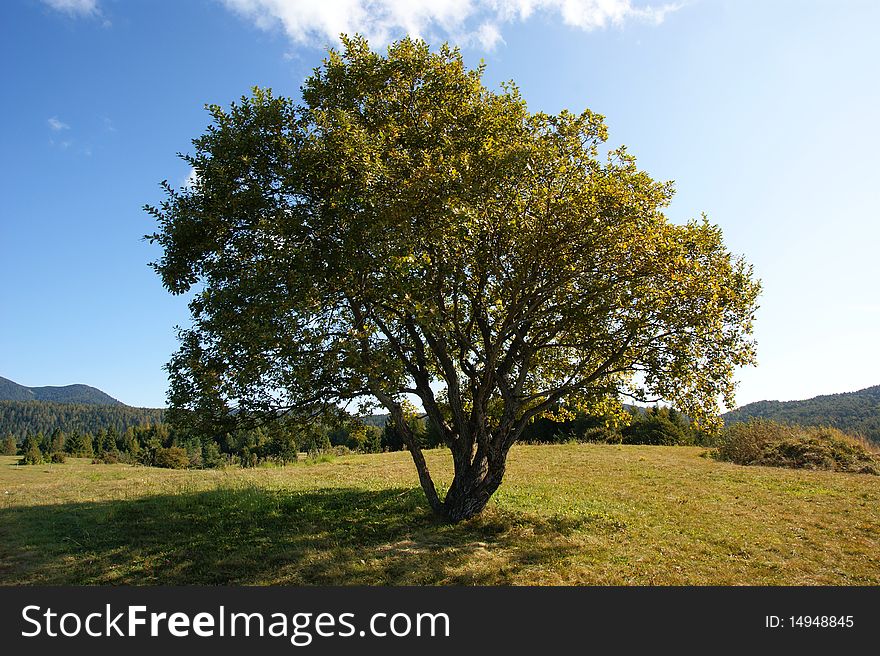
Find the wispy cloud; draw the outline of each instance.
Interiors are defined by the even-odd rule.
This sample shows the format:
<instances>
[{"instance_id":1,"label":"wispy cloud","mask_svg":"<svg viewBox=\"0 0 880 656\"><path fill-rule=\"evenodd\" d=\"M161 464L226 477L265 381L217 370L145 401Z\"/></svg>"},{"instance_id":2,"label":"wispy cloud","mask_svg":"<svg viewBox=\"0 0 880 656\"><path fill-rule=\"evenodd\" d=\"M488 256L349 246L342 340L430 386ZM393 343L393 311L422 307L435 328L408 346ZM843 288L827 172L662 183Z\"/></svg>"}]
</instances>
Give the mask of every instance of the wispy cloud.
<instances>
[{"instance_id":1,"label":"wispy cloud","mask_svg":"<svg viewBox=\"0 0 880 656\"><path fill-rule=\"evenodd\" d=\"M42 0L44 4L55 10L74 16L94 16L99 14L97 0Z\"/></svg>"},{"instance_id":2,"label":"wispy cloud","mask_svg":"<svg viewBox=\"0 0 880 656\"><path fill-rule=\"evenodd\" d=\"M63 122L56 117L53 116L47 120L48 125L51 130L57 132L70 129L69 125Z\"/></svg>"},{"instance_id":3,"label":"wispy cloud","mask_svg":"<svg viewBox=\"0 0 880 656\"><path fill-rule=\"evenodd\" d=\"M610 26L620 26L631 20L660 24L668 14L681 8L682 3L669 3L663 4L651 3L635 4L630 0L490 0L489 4L496 8L500 16L508 20L526 20L535 14L542 13L552 16L558 15L566 25L588 30L603 28Z\"/></svg>"},{"instance_id":4,"label":"wispy cloud","mask_svg":"<svg viewBox=\"0 0 880 656\"><path fill-rule=\"evenodd\" d=\"M102 12L98 4L98 0L42 0L43 4L56 11L74 18L90 18L100 20L102 27L107 28L111 27L112 23Z\"/></svg>"},{"instance_id":5,"label":"wispy cloud","mask_svg":"<svg viewBox=\"0 0 880 656\"><path fill-rule=\"evenodd\" d=\"M474 38L484 50L490 51L494 50L498 43L504 41L502 37L500 29L497 24L490 22L485 22L478 28L474 34Z\"/></svg>"},{"instance_id":6,"label":"wispy cloud","mask_svg":"<svg viewBox=\"0 0 880 656\"><path fill-rule=\"evenodd\" d=\"M638 4L631 0L448 0L442 3L431 0L324 0L317 2L293 0L220 0L227 7L265 30L280 28L297 44L314 44L337 39L340 33L362 33L375 45L382 45L404 34L427 38L448 38L460 44L478 46L490 51L503 41L502 25L526 21L538 15L587 31L614 26L621 26L630 21L658 24L670 13L680 8L681 4Z\"/></svg>"}]
</instances>

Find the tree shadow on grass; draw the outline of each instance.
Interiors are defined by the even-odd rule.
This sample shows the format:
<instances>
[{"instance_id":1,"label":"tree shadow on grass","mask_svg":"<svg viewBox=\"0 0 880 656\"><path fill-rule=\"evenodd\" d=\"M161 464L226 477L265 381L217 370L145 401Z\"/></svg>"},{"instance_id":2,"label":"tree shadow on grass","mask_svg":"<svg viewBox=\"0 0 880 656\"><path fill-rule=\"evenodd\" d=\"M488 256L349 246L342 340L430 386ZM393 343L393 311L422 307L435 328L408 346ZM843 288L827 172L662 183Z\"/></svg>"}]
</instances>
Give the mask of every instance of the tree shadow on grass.
<instances>
[{"instance_id":1,"label":"tree shadow on grass","mask_svg":"<svg viewBox=\"0 0 880 656\"><path fill-rule=\"evenodd\" d=\"M543 518L491 510L476 519L456 525L443 524L425 507L420 490L397 488L374 491L346 487L297 492L244 488L145 497L140 499L8 508L0 510L0 583L11 584L417 584L501 584L513 582L525 570L558 566L575 550L568 536L580 522L557 518Z\"/></svg>"}]
</instances>

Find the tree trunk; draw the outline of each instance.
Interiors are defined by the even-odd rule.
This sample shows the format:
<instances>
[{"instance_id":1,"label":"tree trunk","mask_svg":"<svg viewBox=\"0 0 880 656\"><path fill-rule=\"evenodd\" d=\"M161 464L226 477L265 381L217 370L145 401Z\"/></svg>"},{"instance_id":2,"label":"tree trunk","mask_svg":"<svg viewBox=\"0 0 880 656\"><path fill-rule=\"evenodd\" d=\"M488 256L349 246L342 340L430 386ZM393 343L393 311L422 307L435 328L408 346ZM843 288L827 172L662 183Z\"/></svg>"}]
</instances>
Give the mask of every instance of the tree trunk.
<instances>
[{"instance_id":1,"label":"tree trunk","mask_svg":"<svg viewBox=\"0 0 880 656\"><path fill-rule=\"evenodd\" d=\"M501 484L505 469L505 458L501 458L491 460L484 458L472 464L466 469L462 471L456 471L455 476L443 504L441 513L444 518L454 523L474 517L484 509L492 495Z\"/></svg>"},{"instance_id":2,"label":"tree trunk","mask_svg":"<svg viewBox=\"0 0 880 656\"><path fill-rule=\"evenodd\" d=\"M401 437L414 462L420 483L430 506L434 512L443 515L443 502L440 500L423 454L415 436L405 420L401 406L389 400L385 403L391 414L394 425L400 433ZM377 394L381 400L381 395Z\"/></svg>"},{"instance_id":3,"label":"tree trunk","mask_svg":"<svg viewBox=\"0 0 880 656\"><path fill-rule=\"evenodd\" d=\"M477 449L477 453L472 457L471 447L467 444L451 445L455 472L453 480L444 500L440 500L416 436L406 423L400 405L391 403L385 405L390 409L393 423L399 431L415 465L421 486L432 510L447 521L455 523L472 518L484 509L492 495L501 484L505 470L507 450L502 447L500 451Z\"/></svg>"},{"instance_id":4,"label":"tree trunk","mask_svg":"<svg viewBox=\"0 0 880 656\"><path fill-rule=\"evenodd\" d=\"M444 514L444 505L440 500L423 455L417 445L407 445L415 465L421 486L433 511L439 514Z\"/></svg>"}]
</instances>

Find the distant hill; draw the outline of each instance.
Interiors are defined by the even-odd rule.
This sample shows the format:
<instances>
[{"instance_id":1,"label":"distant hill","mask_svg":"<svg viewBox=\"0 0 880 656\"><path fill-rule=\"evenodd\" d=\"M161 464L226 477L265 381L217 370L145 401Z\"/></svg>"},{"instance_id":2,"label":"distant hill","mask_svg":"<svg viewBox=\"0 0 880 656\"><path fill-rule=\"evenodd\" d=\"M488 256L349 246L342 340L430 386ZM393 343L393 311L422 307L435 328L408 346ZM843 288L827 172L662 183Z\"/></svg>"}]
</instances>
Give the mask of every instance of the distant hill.
<instances>
[{"instance_id":1,"label":"distant hill","mask_svg":"<svg viewBox=\"0 0 880 656\"><path fill-rule=\"evenodd\" d=\"M375 415L360 416L359 419L363 424L380 428L383 428L390 418L390 414L373 414Z\"/></svg>"},{"instance_id":2,"label":"distant hill","mask_svg":"<svg viewBox=\"0 0 880 656\"><path fill-rule=\"evenodd\" d=\"M779 401L761 401L748 404L722 415L725 423L741 422L753 418L762 418L802 425L822 425L835 427L846 432L860 434L876 444L880 444L880 385L853 392L819 396L805 400L783 402Z\"/></svg>"},{"instance_id":3,"label":"distant hill","mask_svg":"<svg viewBox=\"0 0 880 656\"><path fill-rule=\"evenodd\" d=\"M0 438L10 433L20 441L29 433L34 434L40 433L49 434L57 428L68 434L73 431L95 433L101 429L114 428L122 434L130 426L161 423L164 418L164 410L160 409L130 407L122 404L108 405L57 403L49 401L0 401Z\"/></svg>"},{"instance_id":4,"label":"distant hill","mask_svg":"<svg viewBox=\"0 0 880 656\"><path fill-rule=\"evenodd\" d=\"M0 438L10 433L20 440L28 433L50 433L57 428L67 433L74 431L95 433L99 430L113 428L122 433L130 426L161 423L164 417L164 410L160 409L130 407L96 388L81 384L61 386L26 387L0 376Z\"/></svg>"},{"instance_id":5,"label":"distant hill","mask_svg":"<svg viewBox=\"0 0 880 656\"><path fill-rule=\"evenodd\" d=\"M123 405L120 401L93 387L81 384L62 386L27 387L0 376L0 401L45 401L57 403L68 403L94 405Z\"/></svg>"}]
</instances>

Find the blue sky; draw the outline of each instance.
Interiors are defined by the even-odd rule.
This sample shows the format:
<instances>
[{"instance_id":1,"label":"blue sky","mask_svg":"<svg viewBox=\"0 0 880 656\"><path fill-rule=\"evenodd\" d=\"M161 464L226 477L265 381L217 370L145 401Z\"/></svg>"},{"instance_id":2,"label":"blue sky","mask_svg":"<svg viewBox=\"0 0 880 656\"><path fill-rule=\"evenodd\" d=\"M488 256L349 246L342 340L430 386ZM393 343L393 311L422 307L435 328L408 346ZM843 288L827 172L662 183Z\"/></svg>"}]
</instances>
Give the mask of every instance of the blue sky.
<instances>
[{"instance_id":1,"label":"blue sky","mask_svg":"<svg viewBox=\"0 0 880 656\"><path fill-rule=\"evenodd\" d=\"M729 246L752 262L765 287L756 326L759 366L740 372L739 404L761 399L795 399L880 384L880 351L876 344L880 315L880 182L880 86L879 3L870 1L696 0L674 3L615 0L457 0L445 3L390 0L325 0L321 3L274 0L8 0L0 4L0 55L4 103L0 107L0 375L29 386L89 383L132 405L164 406L167 381L162 367L176 347L174 325L187 323L186 299L169 296L147 265L159 252L140 238L154 228L141 206L161 200L160 180L183 184L189 169L176 158L208 124L204 103L227 104L258 84L292 97L339 31L362 31L378 43L409 33L460 44L470 65L485 59L487 85L515 79L532 110L590 109L606 115L612 145L624 143L656 179L675 179L678 192L668 214L676 222L705 213L723 228Z\"/></svg>"}]
</instances>

